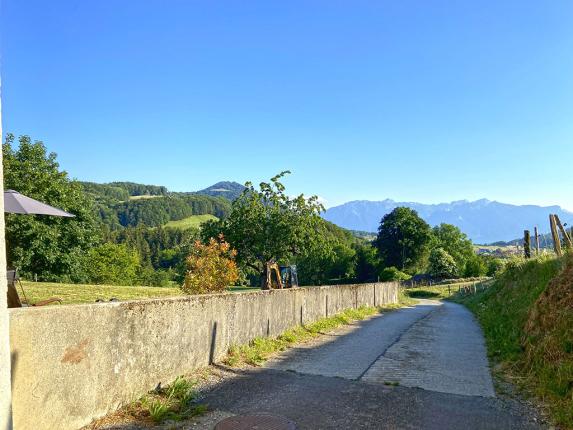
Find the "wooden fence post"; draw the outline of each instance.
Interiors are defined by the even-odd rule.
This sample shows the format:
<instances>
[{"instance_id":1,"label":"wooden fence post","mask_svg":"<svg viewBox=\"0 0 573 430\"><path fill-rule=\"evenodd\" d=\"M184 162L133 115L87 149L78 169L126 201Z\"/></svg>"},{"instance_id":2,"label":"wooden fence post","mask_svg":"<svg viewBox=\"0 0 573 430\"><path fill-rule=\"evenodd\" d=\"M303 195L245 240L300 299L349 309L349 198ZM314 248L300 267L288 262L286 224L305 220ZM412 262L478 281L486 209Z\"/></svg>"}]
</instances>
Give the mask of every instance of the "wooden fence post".
<instances>
[{"instance_id":1,"label":"wooden fence post","mask_svg":"<svg viewBox=\"0 0 573 430\"><path fill-rule=\"evenodd\" d=\"M530 231L528 230L524 230L524 254L527 259L531 258L530 236Z\"/></svg>"},{"instance_id":2,"label":"wooden fence post","mask_svg":"<svg viewBox=\"0 0 573 430\"><path fill-rule=\"evenodd\" d=\"M559 215L554 215L554 218L557 225L563 236L565 243L566 247L569 249L573 248L573 244L567 232L561 222L558 216Z\"/></svg>"},{"instance_id":3,"label":"wooden fence post","mask_svg":"<svg viewBox=\"0 0 573 430\"><path fill-rule=\"evenodd\" d=\"M557 256L561 256L562 255L561 246L559 235L557 229L555 217L552 213L549 216L551 232L555 252Z\"/></svg>"},{"instance_id":4,"label":"wooden fence post","mask_svg":"<svg viewBox=\"0 0 573 430\"><path fill-rule=\"evenodd\" d=\"M540 246L538 230L537 226L534 227L535 241L536 251L536 255L539 255L540 251Z\"/></svg>"}]
</instances>

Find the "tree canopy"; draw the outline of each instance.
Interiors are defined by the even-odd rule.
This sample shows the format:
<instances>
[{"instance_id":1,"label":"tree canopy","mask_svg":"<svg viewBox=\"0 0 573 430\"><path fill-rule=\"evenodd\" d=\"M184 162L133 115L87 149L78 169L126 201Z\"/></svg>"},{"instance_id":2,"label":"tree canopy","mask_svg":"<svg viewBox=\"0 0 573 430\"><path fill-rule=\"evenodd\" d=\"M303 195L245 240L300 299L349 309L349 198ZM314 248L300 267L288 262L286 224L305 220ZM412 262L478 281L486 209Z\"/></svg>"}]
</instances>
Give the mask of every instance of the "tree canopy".
<instances>
[{"instance_id":1,"label":"tree canopy","mask_svg":"<svg viewBox=\"0 0 573 430\"><path fill-rule=\"evenodd\" d=\"M237 252L237 261L240 265L248 267L262 276L267 262L292 263L295 257L309 254L314 249L324 249L324 223L319 215L323 208L315 195L307 199L302 195L291 197L285 192L285 187L280 180L290 172L285 171L270 179L270 183L262 182L257 190L250 181L245 184L245 191L233 202L231 212L227 218L217 223L212 223L204 228L205 238L214 237L222 232L225 238Z\"/></svg>"},{"instance_id":2,"label":"tree canopy","mask_svg":"<svg viewBox=\"0 0 573 430\"><path fill-rule=\"evenodd\" d=\"M377 237L374 243L378 250L383 263L385 267L389 267L393 266L403 271L410 272L414 272L422 267L428 254L431 237L431 231L430 227L423 219L419 217L416 211L405 207L398 207L382 218Z\"/></svg>"},{"instance_id":3,"label":"tree canopy","mask_svg":"<svg viewBox=\"0 0 573 430\"><path fill-rule=\"evenodd\" d=\"M5 189L13 189L25 195L74 214L76 218L65 218L36 215L28 215L6 214L6 240L8 264L18 268L26 276L38 275L40 279L52 281L57 280L65 280L82 281L84 276L82 264L84 254L100 240L93 209L93 201L83 192L83 188L78 182L70 180L66 172L59 169L55 153L48 153L43 143L39 141L32 142L29 136L21 136L18 141L19 147L14 147L15 137L11 134L7 134L3 147L4 183Z\"/></svg>"},{"instance_id":4,"label":"tree canopy","mask_svg":"<svg viewBox=\"0 0 573 430\"><path fill-rule=\"evenodd\" d=\"M463 273L467 262L473 258L474 258L475 254L471 240L457 227L450 224L443 223L438 226L435 226L432 230L433 235L432 240L432 248L441 248L447 252L455 261L457 267L462 275Z\"/></svg>"}]
</instances>

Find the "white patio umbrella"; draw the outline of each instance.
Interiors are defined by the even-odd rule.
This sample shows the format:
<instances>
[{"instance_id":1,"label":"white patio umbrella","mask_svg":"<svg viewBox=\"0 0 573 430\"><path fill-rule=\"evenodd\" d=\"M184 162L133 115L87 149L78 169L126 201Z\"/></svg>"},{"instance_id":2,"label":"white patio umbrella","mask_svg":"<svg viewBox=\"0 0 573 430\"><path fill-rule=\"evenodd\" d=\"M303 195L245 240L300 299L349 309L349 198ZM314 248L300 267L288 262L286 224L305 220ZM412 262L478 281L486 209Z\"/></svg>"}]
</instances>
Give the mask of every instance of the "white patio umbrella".
<instances>
[{"instance_id":1,"label":"white patio umbrella","mask_svg":"<svg viewBox=\"0 0 573 430\"><path fill-rule=\"evenodd\" d=\"M75 217L75 215L69 213L36 200L21 194L13 190L8 190L4 192L4 211L8 213L21 214L30 214L47 215L65 217Z\"/></svg>"}]
</instances>

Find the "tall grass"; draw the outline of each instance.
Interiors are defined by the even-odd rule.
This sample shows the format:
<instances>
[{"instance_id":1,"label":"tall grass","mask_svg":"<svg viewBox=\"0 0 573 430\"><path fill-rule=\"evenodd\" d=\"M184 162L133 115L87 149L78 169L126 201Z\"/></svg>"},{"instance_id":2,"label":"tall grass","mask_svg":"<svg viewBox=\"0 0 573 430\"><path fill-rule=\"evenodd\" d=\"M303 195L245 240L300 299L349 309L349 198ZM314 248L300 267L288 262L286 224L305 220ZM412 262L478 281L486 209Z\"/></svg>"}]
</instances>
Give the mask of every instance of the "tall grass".
<instances>
[{"instance_id":1,"label":"tall grass","mask_svg":"<svg viewBox=\"0 0 573 430\"><path fill-rule=\"evenodd\" d=\"M564 258L544 257L528 260L512 260L503 273L488 290L459 300L475 313L483 328L491 361L500 364L507 374L523 388L539 398L548 406L553 418L558 424L567 428L573 428L573 256Z\"/></svg>"}]
</instances>

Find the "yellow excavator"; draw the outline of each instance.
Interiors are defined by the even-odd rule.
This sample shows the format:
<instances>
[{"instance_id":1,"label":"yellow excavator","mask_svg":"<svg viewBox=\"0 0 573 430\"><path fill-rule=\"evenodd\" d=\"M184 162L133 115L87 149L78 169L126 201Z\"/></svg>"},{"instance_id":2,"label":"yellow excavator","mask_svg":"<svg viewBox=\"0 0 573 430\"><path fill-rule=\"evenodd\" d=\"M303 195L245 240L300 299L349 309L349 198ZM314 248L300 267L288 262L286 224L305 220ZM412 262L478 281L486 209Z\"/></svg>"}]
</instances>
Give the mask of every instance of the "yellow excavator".
<instances>
[{"instance_id":1,"label":"yellow excavator","mask_svg":"<svg viewBox=\"0 0 573 430\"><path fill-rule=\"evenodd\" d=\"M273 289L281 289L298 287L298 279L296 266L292 265L288 266L279 266L274 260L266 263L266 277L262 289L266 290Z\"/></svg>"}]
</instances>

